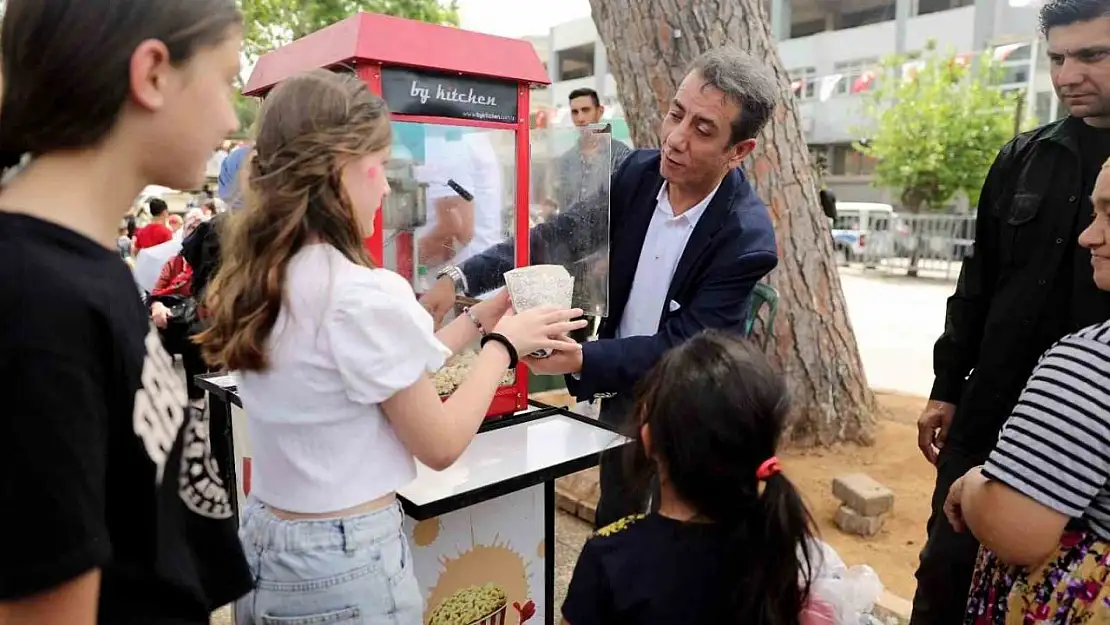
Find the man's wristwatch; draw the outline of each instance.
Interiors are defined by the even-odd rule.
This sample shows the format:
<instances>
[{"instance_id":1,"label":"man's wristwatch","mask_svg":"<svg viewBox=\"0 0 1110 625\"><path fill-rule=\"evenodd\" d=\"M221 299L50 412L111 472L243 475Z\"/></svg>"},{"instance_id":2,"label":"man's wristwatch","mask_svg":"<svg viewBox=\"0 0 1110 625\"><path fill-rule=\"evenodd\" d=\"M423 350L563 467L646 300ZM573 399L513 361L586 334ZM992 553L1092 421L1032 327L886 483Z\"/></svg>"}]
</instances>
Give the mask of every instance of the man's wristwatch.
<instances>
[{"instance_id":1,"label":"man's wristwatch","mask_svg":"<svg viewBox=\"0 0 1110 625\"><path fill-rule=\"evenodd\" d=\"M454 286L456 293L463 294L467 293L468 287L465 275L459 267L453 265L449 265L437 273L436 277L437 281L442 278L446 277L450 278Z\"/></svg>"}]
</instances>

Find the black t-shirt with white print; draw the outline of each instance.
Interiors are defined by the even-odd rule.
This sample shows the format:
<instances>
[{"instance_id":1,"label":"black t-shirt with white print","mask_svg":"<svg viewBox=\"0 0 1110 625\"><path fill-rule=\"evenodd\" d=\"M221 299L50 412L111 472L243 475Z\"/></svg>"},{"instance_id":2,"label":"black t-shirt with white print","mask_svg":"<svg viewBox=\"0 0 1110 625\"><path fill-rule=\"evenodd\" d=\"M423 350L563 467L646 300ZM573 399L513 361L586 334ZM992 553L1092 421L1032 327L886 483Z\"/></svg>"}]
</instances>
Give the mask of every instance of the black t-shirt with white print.
<instances>
[{"instance_id":1,"label":"black t-shirt with white print","mask_svg":"<svg viewBox=\"0 0 1110 625\"><path fill-rule=\"evenodd\" d=\"M99 624L208 623L210 611L248 592L251 580L237 536L226 489L218 474L203 413L189 407L184 383L150 323L131 273L117 253L62 227L22 215L0 213L0 469L0 601L26 597L62 583L96 567L101 569ZM216 441L219 458L230 452Z\"/></svg>"}]
</instances>

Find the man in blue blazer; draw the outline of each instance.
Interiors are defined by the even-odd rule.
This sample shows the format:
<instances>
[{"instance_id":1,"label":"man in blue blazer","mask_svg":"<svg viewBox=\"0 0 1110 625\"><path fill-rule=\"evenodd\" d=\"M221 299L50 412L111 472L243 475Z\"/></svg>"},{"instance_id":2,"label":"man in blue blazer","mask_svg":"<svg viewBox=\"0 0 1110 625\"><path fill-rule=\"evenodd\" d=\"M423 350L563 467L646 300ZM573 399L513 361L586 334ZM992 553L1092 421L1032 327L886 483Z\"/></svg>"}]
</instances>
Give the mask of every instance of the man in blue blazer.
<instances>
[{"instance_id":1,"label":"man in blue blazer","mask_svg":"<svg viewBox=\"0 0 1110 625\"><path fill-rule=\"evenodd\" d=\"M612 176L609 247L609 316L601 322L598 340L586 343L581 351L558 352L545 359L528 359L532 370L541 374L566 374L569 391L580 400L606 395L601 412L602 421L625 428L636 384L666 351L706 328L740 329L747 316L747 307L754 285L777 265L776 241L768 211L738 167L756 146L756 137L776 108L774 82L747 54L729 47L707 52L696 61L674 95L661 128L661 150L635 150ZM452 305L456 291L474 295L499 287L504 272L513 268L513 244L510 240L467 260L461 267L447 267L422 301L439 322ZM610 454L601 460L601 497L595 518L598 528L645 509L646 497L627 488L620 458ZM569 250L573 258L584 258L593 251L581 235L569 236L568 232L582 222L573 213L598 209L587 201L532 229L530 240L533 263L541 263L554 247L565 257L567 242L578 242L583 249Z\"/></svg>"}]
</instances>

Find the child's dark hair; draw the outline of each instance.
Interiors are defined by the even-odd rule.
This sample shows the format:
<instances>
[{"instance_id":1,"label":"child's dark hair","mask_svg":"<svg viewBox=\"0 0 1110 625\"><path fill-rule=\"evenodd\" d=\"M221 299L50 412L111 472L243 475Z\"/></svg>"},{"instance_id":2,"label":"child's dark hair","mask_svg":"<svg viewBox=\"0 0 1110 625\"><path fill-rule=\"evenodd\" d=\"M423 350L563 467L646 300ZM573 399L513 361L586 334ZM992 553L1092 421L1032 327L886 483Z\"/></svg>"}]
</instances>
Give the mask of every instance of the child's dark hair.
<instances>
[{"instance_id":1,"label":"child's dark hair","mask_svg":"<svg viewBox=\"0 0 1110 625\"><path fill-rule=\"evenodd\" d=\"M94 146L108 135L129 95L130 59L140 43L149 39L161 40L168 49L171 63L184 63L200 48L221 43L242 20L233 0L196 0L167 2L163 0L115 0L111 2L91 2L87 0L7 0L0 37L4 86L0 109L0 169L17 164L24 153L38 155L52 151L81 149Z\"/></svg>"},{"instance_id":2,"label":"child's dark hair","mask_svg":"<svg viewBox=\"0 0 1110 625\"><path fill-rule=\"evenodd\" d=\"M810 541L815 523L793 485L781 472L761 480L756 477L761 465L774 456L788 415L789 402L785 384L751 342L720 330L706 330L668 352L643 381L634 412L638 445L632 447L633 476L648 477L658 470L683 501L697 511L700 520L715 524L727 532L728 548L723 557L724 587L731 589L717 622L750 625L797 625L809 594L812 567ZM641 424L648 425L651 459L647 457L641 437Z\"/></svg>"},{"instance_id":3,"label":"child's dark hair","mask_svg":"<svg viewBox=\"0 0 1110 625\"><path fill-rule=\"evenodd\" d=\"M152 217L157 217L168 211L168 206L166 202L159 198L152 198L149 202L149 209Z\"/></svg>"}]
</instances>

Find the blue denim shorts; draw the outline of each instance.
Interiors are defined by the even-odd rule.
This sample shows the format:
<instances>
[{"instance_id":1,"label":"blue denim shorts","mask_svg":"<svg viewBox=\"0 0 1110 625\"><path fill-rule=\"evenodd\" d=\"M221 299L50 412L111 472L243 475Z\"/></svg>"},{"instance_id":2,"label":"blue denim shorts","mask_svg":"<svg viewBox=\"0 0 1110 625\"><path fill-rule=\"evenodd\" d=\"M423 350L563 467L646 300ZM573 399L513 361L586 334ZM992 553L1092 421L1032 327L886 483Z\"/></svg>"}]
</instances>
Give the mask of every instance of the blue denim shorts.
<instances>
[{"instance_id":1,"label":"blue denim shorts","mask_svg":"<svg viewBox=\"0 0 1110 625\"><path fill-rule=\"evenodd\" d=\"M244 512L240 535L255 582L255 590L236 602L236 625L421 625L423 615L423 598L413 570L412 556L403 531L403 515L399 503L368 514L338 519L292 521L279 519L260 501L250 498Z\"/></svg>"}]
</instances>

